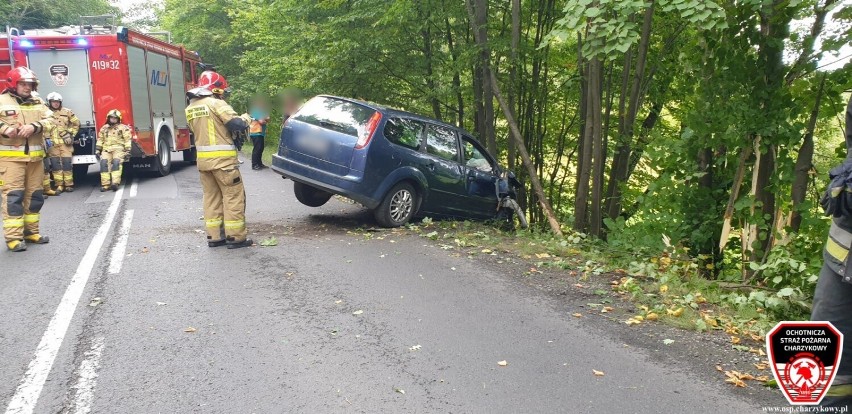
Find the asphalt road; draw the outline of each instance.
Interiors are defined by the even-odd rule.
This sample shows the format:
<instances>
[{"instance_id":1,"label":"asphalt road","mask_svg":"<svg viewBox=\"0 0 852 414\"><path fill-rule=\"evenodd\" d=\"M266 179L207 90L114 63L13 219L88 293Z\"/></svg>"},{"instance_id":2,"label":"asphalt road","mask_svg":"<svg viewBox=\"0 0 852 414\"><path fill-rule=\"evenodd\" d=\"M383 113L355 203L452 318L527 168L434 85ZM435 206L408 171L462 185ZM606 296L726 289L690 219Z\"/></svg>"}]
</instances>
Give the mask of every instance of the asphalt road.
<instances>
[{"instance_id":1,"label":"asphalt road","mask_svg":"<svg viewBox=\"0 0 852 414\"><path fill-rule=\"evenodd\" d=\"M9 413L91 412L96 413L313 413L340 412L397 413L561 413L760 412L759 404L717 381L708 381L677 361L664 362L566 314L552 299L519 282L494 262L453 256L424 238L384 231L371 238L350 230L373 225L370 213L360 207L334 199L317 210L299 205L292 194L292 184L269 171L243 171L249 200L248 223L255 242L274 234L279 245L232 250L206 248L201 209L201 190L195 167L176 162L172 175L163 178L141 177L126 183L120 193L98 193L94 171L78 191L49 199L42 213L42 229L52 242L18 254L0 251L0 408Z\"/></svg>"}]
</instances>

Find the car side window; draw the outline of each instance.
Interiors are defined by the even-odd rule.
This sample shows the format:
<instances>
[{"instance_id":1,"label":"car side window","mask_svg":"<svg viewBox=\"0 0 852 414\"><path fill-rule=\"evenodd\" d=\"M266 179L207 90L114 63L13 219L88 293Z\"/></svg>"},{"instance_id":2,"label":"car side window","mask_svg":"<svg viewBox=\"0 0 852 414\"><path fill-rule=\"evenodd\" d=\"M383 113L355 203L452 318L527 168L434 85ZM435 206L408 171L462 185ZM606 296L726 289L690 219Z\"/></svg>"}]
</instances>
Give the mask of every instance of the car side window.
<instances>
[{"instance_id":1,"label":"car side window","mask_svg":"<svg viewBox=\"0 0 852 414\"><path fill-rule=\"evenodd\" d=\"M429 126L427 130L426 146L427 153L449 161L458 162L458 148L456 135L454 131L450 129L438 126Z\"/></svg>"},{"instance_id":2,"label":"car side window","mask_svg":"<svg viewBox=\"0 0 852 414\"><path fill-rule=\"evenodd\" d=\"M493 166L483 151L484 151L474 144L472 138L463 135L463 146L464 164L469 167L482 171L489 172L493 172Z\"/></svg>"},{"instance_id":3,"label":"car side window","mask_svg":"<svg viewBox=\"0 0 852 414\"><path fill-rule=\"evenodd\" d=\"M387 139L393 143L416 150L420 148L422 140L422 133L424 126L421 122L404 118L390 118L386 123L384 130L384 134Z\"/></svg>"}]
</instances>

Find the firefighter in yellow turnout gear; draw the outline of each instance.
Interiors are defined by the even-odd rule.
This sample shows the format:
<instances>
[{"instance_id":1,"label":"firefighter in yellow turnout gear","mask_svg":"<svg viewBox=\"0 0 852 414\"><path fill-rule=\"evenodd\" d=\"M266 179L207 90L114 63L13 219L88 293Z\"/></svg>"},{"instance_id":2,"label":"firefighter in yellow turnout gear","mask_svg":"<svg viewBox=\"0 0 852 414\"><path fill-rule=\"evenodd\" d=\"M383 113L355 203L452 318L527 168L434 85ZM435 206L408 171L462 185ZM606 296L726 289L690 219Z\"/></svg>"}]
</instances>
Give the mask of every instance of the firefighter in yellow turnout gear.
<instances>
[{"instance_id":1,"label":"firefighter in yellow turnout gear","mask_svg":"<svg viewBox=\"0 0 852 414\"><path fill-rule=\"evenodd\" d=\"M44 202L43 185L46 138L51 133L53 126L52 114L41 99L33 96L38 86L38 80L34 72L23 66L10 70L6 77L8 88L0 94L0 187L2 187L2 199L3 227L6 244L9 250L17 252L26 250L28 242L34 244L48 244L49 238L41 235L39 228L39 214Z\"/></svg>"},{"instance_id":2,"label":"firefighter in yellow turnout gear","mask_svg":"<svg viewBox=\"0 0 852 414\"><path fill-rule=\"evenodd\" d=\"M247 238L245 215L246 198L237 156L243 137L251 120L247 113L240 116L223 99L227 84L225 78L213 71L204 71L199 78L198 87L186 93L191 102L185 111L189 126L195 138L197 153L197 161L203 192L203 204L208 244L209 248L225 245L230 249L251 246L253 241Z\"/></svg>"},{"instance_id":3,"label":"firefighter in yellow turnout gear","mask_svg":"<svg viewBox=\"0 0 852 414\"><path fill-rule=\"evenodd\" d=\"M131 130L129 126L121 123L121 112L113 108L107 115L107 123L100 129L96 146L96 153L100 159L101 192L109 190L117 191L119 185L121 181L122 171L122 163L128 161L130 156L131 142Z\"/></svg>"},{"instance_id":4,"label":"firefighter in yellow turnout gear","mask_svg":"<svg viewBox=\"0 0 852 414\"><path fill-rule=\"evenodd\" d=\"M51 92L47 97L48 105L53 114L55 126L53 130L52 139L53 145L48 152L49 158L45 166L49 165L49 170L52 174L57 187L55 193L68 192L74 192L74 187L72 166L73 148L73 140L80 128L80 122L74 112L62 105L62 96L56 92ZM45 193L53 196L49 181L49 177L45 176Z\"/></svg>"}]
</instances>

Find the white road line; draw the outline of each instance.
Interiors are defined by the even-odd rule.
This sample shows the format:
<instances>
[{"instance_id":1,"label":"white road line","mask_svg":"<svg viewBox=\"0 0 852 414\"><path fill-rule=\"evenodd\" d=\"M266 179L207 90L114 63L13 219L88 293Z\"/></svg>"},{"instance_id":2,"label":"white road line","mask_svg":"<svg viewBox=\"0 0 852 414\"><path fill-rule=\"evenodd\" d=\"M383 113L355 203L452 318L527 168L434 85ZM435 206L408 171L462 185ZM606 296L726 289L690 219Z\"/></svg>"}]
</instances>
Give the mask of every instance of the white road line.
<instances>
[{"instance_id":1,"label":"white road line","mask_svg":"<svg viewBox=\"0 0 852 414\"><path fill-rule=\"evenodd\" d=\"M120 204L124 187L120 187L116 193L108 209L104 220L92 240L58 306L37 348L33 359L29 364L26 372L7 407L6 414L29 414L33 412L44 385L63 341L78 304Z\"/></svg>"},{"instance_id":2,"label":"white road line","mask_svg":"<svg viewBox=\"0 0 852 414\"><path fill-rule=\"evenodd\" d=\"M113 248L110 255L110 264L108 270L109 274L118 274L121 269L129 236L130 227L133 218L134 210L126 210L118 235L119 239Z\"/></svg>"},{"instance_id":3,"label":"white road line","mask_svg":"<svg viewBox=\"0 0 852 414\"><path fill-rule=\"evenodd\" d=\"M78 383L71 389L76 389L76 393L70 413L79 414L86 414L91 412L91 408L94 397L94 391L97 383L98 371L100 364L100 359L103 351L104 341L104 337L97 337L93 342L91 349L84 354L85 358L81 363L78 372Z\"/></svg>"},{"instance_id":4,"label":"white road line","mask_svg":"<svg viewBox=\"0 0 852 414\"><path fill-rule=\"evenodd\" d=\"M131 184L129 194L129 198L135 198L137 194L138 188L138 178L134 177Z\"/></svg>"}]
</instances>

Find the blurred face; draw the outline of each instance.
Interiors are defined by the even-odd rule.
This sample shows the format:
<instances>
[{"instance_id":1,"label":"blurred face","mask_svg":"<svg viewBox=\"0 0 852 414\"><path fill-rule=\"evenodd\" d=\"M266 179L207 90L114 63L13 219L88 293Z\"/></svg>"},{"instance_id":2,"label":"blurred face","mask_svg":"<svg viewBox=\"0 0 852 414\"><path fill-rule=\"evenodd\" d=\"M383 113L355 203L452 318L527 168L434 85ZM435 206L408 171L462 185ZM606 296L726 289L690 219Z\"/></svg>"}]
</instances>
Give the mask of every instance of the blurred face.
<instances>
[{"instance_id":1,"label":"blurred face","mask_svg":"<svg viewBox=\"0 0 852 414\"><path fill-rule=\"evenodd\" d=\"M52 100L54 101L50 101L50 107L57 110L61 108L61 101Z\"/></svg>"},{"instance_id":2,"label":"blurred face","mask_svg":"<svg viewBox=\"0 0 852 414\"><path fill-rule=\"evenodd\" d=\"M114 124L118 123L118 118L114 116L109 116L108 119L108 123L110 124Z\"/></svg>"},{"instance_id":3,"label":"blurred face","mask_svg":"<svg viewBox=\"0 0 852 414\"><path fill-rule=\"evenodd\" d=\"M30 97L35 86L33 82L18 82L16 86L16 94L23 98L28 98Z\"/></svg>"}]
</instances>

